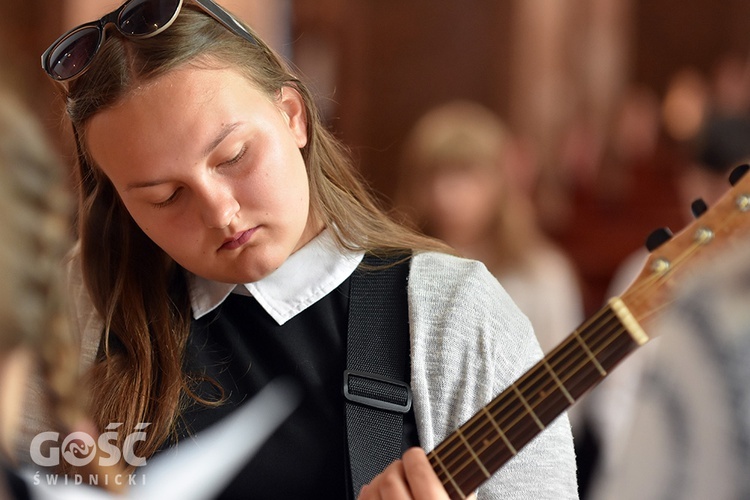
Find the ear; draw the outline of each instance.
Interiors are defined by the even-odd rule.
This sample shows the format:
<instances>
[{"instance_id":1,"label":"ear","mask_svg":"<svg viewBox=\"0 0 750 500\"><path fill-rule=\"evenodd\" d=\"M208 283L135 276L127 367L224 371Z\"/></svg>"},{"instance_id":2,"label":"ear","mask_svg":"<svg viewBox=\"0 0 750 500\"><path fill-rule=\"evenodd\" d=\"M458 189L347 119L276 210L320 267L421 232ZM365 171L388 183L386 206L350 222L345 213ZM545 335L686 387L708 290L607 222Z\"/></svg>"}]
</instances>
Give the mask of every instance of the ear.
<instances>
[{"instance_id":1,"label":"ear","mask_svg":"<svg viewBox=\"0 0 750 500\"><path fill-rule=\"evenodd\" d=\"M279 92L279 96L277 104L283 115L296 141L298 147L301 148L307 144L307 117L305 104L302 97L298 91L292 87L288 86L284 86Z\"/></svg>"}]
</instances>

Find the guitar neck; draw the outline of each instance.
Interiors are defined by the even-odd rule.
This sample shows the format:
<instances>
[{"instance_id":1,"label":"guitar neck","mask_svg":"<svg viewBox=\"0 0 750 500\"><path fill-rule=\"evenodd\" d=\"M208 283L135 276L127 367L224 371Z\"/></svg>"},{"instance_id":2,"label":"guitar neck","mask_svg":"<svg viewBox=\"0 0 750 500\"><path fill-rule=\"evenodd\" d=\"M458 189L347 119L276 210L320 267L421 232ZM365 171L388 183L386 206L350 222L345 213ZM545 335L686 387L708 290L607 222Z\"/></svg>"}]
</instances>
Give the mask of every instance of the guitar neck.
<instances>
[{"instance_id":1,"label":"guitar neck","mask_svg":"<svg viewBox=\"0 0 750 500\"><path fill-rule=\"evenodd\" d=\"M515 455L519 450L547 427L552 421L604 378L628 354L647 341L647 337L621 300L613 299L610 303L577 329L558 346L427 455L433 467L452 499L465 498Z\"/></svg>"},{"instance_id":2,"label":"guitar neck","mask_svg":"<svg viewBox=\"0 0 750 500\"><path fill-rule=\"evenodd\" d=\"M649 339L637 320L650 321L664 304L664 296L669 296L677 278L697 262L734 242L740 234L747 235L750 228L750 165L746 164L735 168L729 178L732 188L707 212L704 203L700 210L693 209L697 219L674 236L667 230L657 230L646 242L651 253L646 265L626 291L588 320L520 378L428 454L432 466L451 497L457 499L468 496L580 397L607 376L610 371L631 352Z\"/></svg>"}]
</instances>

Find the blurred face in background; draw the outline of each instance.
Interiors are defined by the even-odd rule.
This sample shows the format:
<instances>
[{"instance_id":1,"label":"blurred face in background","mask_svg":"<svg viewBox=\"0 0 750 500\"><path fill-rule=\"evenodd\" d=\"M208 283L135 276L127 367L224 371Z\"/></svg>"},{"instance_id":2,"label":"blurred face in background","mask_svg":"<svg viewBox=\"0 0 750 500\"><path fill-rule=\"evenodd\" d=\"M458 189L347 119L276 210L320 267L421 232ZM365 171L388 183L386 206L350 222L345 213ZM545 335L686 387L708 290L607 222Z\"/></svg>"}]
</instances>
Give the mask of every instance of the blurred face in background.
<instances>
[{"instance_id":1,"label":"blurred face in background","mask_svg":"<svg viewBox=\"0 0 750 500\"><path fill-rule=\"evenodd\" d=\"M487 108L473 101L458 100L445 103L429 110L415 123L405 142L402 160L402 176L399 191L400 203L418 226L429 235L440 239L464 254L476 254L475 249L495 239L501 219L501 212L509 201L510 185L515 186L525 174L519 176L514 173L513 144L509 131L496 114Z\"/></svg>"},{"instance_id":2,"label":"blurred face in background","mask_svg":"<svg viewBox=\"0 0 750 500\"><path fill-rule=\"evenodd\" d=\"M496 222L503 192L500 168L496 162L488 160L442 162L424 174L424 185L421 200L426 229L432 235L445 241L451 246L460 247L473 244L478 240L485 238Z\"/></svg>"}]
</instances>

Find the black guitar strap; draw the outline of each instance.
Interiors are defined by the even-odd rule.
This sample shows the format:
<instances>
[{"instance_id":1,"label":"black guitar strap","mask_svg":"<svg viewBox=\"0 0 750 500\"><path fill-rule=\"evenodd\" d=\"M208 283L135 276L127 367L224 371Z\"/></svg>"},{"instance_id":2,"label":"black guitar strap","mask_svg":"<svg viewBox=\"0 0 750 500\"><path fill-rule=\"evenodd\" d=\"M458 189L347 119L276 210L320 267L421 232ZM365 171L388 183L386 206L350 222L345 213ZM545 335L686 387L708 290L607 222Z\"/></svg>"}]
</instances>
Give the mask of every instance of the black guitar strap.
<instances>
[{"instance_id":1,"label":"black guitar strap","mask_svg":"<svg viewBox=\"0 0 750 500\"><path fill-rule=\"evenodd\" d=\"M344 373L344 389L348 450L353 494L355 498L363 486L368 483L391 463L401 457L404 418L411 408L410 371L410 350L407 297L407 283L410 259L397 259L385 260L366 254L363 265L352 274L349 311L347 351L347 368Z\"/></svg>"}]
</instances>

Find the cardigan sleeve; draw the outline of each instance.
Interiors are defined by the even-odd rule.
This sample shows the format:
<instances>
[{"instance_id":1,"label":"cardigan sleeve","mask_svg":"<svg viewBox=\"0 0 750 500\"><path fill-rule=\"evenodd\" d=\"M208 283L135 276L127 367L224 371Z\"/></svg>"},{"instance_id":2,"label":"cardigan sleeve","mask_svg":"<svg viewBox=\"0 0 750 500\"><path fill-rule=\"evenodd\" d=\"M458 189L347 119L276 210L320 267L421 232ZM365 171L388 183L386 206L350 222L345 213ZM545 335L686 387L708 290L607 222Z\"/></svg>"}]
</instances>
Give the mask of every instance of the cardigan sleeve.
<instances>
[{"instance_id":1,"label":"cardigan sleeve","mask_svg":"<svg viewBox=\"0 0 750 500\"><path fill-rule=\"evenodd\" d=\"M431 450L453 431L516 380L543 356L529 321L520 311L502 287L481 263L438 253L426 252L413 256L408 284L414 408L421 444L426 451ZM574 499L578 496L573 439L567 415L563 414L535 438L486 482L479 488L478 499Z\"/></svg>"}]
</instances>

